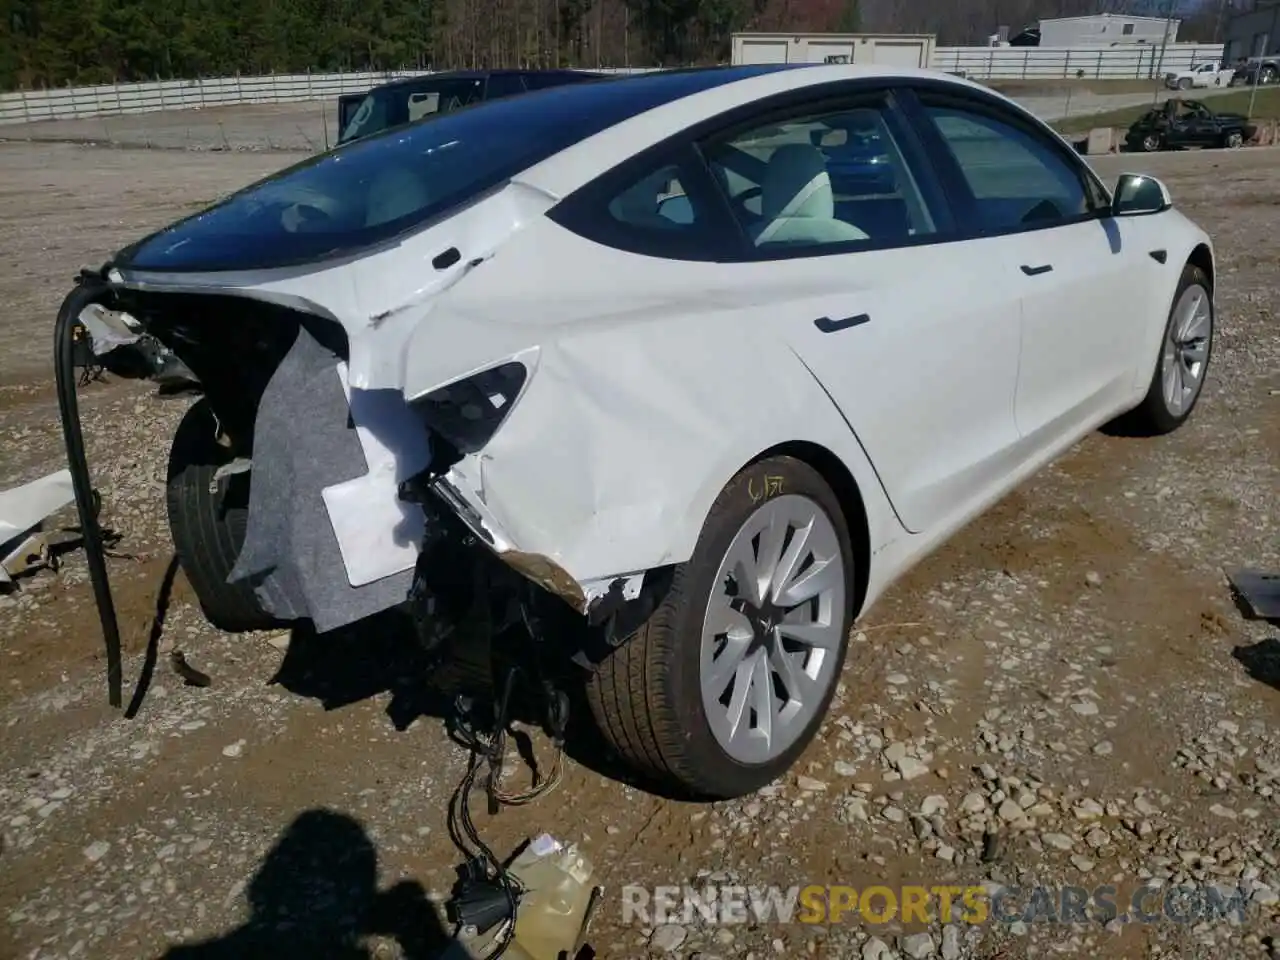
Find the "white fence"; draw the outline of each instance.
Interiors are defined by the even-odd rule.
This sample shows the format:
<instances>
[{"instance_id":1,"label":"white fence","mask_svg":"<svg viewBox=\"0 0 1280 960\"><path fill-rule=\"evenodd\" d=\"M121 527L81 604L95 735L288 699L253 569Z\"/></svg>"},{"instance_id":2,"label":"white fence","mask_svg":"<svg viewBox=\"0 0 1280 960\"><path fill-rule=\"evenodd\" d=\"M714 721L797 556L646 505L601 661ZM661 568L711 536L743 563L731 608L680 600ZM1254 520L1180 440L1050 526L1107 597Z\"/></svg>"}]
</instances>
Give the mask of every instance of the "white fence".
<instances>
[{"instance_id":1,"label":"white fence","mask_svg":"<svg viewBox=\"0 0 1280 960\"><path fill-rule=\"evenodd\" d=\"M396 79L422 75L430 71L392 71L259 76L115 84L0 93L0 124L5 124L244 104L280 103L328 100L349 93L363 93L372 87ZM643 72L639 70L606 69L595 72L618 73Z\"/></svg>"},{"instance_id":2,"label":"white fence","mask_svg":"<svg viewBox=\"0 0 1280 960\"><path fill-rule=\"evenodd\" d=\"M279 103L328 100L346 93L358 93L392 79L422 74L423 70L326 74L307 74L130 83L0 93L0 125L7 124L243 104ZM1171 44L1161 61L1159 47L1143 45L1103 48L1024 48L936 47L931 65L936 69L962 74L977 79L1148 79L1223 55L1223 45ZM604 72L644 72L640 70L616 69Z\"/></svg>"},{"instance_id":3,"label":"white fence","mask_svg":"<svg viewBox=\"0 0 1280 960\"><path fill-rule=\"evenodd\" d=\"M1159 45L1138 44L1103 48L1079 47L937 47L930 65L935 69L958 73L977 79L1155 79L1167 72L1187 69L1193 65L1223 57L1224 45L1178 43L1168 45L1162 58Z\"/></svg>"}]
</instances>

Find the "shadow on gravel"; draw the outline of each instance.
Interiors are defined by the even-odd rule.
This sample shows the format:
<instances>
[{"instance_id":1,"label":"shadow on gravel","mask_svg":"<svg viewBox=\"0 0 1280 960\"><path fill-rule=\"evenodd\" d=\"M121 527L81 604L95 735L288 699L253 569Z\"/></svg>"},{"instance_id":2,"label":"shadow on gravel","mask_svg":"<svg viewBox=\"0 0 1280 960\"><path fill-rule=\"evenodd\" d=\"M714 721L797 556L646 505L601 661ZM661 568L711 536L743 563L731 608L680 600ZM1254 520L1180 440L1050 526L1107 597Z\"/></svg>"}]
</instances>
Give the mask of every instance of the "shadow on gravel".
<instances>
[{"instance_id":1,"label":"shadow on gravel","mask_svg":"<svg viewBox=\"0 0 1280 960\"><path fill-rule=\"evenodd\" d=\"M171 559L162 578L157 596L156 607L144 655L144 660L134 692L125 712L126 719L135 719L150 688L158 658L159 645L163 635L169 607L176 578L179 571L179 561L176 553Z\"/></svg>"},{"instance_id":2,"label":"shadow on gravel","mask_svg":"<svg viewBox=\"0 0 1280 960\"><path fill-rule=\"evenodd\" d=\"M391 696L385 712L397 731L405 731L419 718L447 720L454 716L458 696L474 699L477 711L488 717L499 686L494 674L514 662L526 677L534 674L532 652L534 645L526 633L492 640L476 636L458 646L445 658L432 657L419 645L405 614L393 610L320 637L306 625L294 628L285 657L272 681L295 695L318 700L325 710L334 710L387 693ZM679 799L644 781L614 755L598 731L585 700L581 675L571 666L557 678L571 700L564 752L568 757L597 774L670 799ZM541 727L546 718L542 698L526 683L517 683L508 715L511 721ZM522 777L535 770L532 741L518 730L511 738L527 770L517 775ZM550 746L544 741L538 748L541 775L550 759ZM442 723L439 737L449 737Z\"/></svg>"},{"instance_id":3,"label":"shadow on gravel","mask_svg":"<svg viewBox=\"0 0 1280 960\"><path fill-rule=\"evenodd\" d=\"M386 890L377 890L378 859L376 849L361 824L346 814L317 808L297 817L269 852L248 886L246 894L251 913L247 922L221 937L200 943L175 946L165 953L162 960L370 960L374 955L364 939L373 935L396 940L405 960L424 960L442 955L450 940L421 883L405 880Z\"/></svg>"},{"instance_id":4,"label":"shadow on gravel","mask_svg":"<svg viewBox=\"0 0 1280 960\"><path fill-rule=\"evenodd\" d=\"M1280 635L1246 646L1242 645L1233 649L1232 656L1243 665L1249 676L1255 680L1280 690Z\"/></svg>"}]
</instances>

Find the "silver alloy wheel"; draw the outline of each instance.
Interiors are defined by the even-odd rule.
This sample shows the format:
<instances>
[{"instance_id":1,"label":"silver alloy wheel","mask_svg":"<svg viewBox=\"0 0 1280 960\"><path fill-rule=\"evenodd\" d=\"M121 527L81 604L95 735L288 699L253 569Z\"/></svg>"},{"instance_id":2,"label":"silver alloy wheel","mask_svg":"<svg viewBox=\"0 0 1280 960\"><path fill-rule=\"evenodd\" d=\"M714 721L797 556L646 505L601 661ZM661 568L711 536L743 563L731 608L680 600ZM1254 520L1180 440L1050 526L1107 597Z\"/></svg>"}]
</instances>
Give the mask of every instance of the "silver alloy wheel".
<instances>
[{"instance_id":1,"label":"silver alloy wheel","mask_svg":"<svg viewBox=\"0 0 1280 960\"><path fill-rule=\"evenodd\" d=\"M1142 145L1145 151L1149 152L1153 152L1158 150L1160 146L1160 140L1158 136L1154 134L1149 134L1142 140Z\"/></svg>"},{"instance_id":2,"label":"silver alloy wheel","mask_svg":"<svg viewBox=\"0 0 1280 960\"><path fill-rule=\"evenodd\" d=\"M779 495L761 504L739 529L720 564L704 616L701 641L700 684L704 709L717 744L733 759L744 764L763 764L777 757L795 744L814 716L837 677L845 616L848 573L836 529L824 510L812 499L799 495Z\"/></svg>"},{"instance_id":3,"label":"silver alloy wheel","mask_svg":"<svg viewBox=\"0 0 1280 960\"><path fill-rule=\"evenodd\" d=\"M1183 292L1175 306L1162 354L1162 380L1164 400L1169 413L1175 417L1180 416L1192 405L1203 385L1213 330L1212 303L1207 291L1201 284L1191 284Z\"/></svg>"}]
</instances>

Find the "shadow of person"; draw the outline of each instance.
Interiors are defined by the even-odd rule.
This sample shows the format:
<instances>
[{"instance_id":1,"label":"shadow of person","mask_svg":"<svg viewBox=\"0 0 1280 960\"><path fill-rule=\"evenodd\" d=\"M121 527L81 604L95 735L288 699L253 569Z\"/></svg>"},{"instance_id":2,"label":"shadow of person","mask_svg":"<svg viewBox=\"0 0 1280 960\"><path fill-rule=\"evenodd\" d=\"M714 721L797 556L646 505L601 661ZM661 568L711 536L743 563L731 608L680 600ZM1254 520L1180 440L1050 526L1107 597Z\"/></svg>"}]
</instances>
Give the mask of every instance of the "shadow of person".
<instances>
[{"instance_id":1,"label":"shadow of person","mask_svg":"<svg viewBox=\"0 0 1280 960\"><path fill-rule=\"evenodd\" d=\"M377 935L397 940L405 960L423 960L441 955L450 941L421 884L407 880L383 892L377 890L378 853L361 825L348 815L320 808L304 812L293 821L264 859L246 891L251 913L245 924L216 939L169 948L162 960L371 960L368 938Z\"/></svg>"}]
</instances>

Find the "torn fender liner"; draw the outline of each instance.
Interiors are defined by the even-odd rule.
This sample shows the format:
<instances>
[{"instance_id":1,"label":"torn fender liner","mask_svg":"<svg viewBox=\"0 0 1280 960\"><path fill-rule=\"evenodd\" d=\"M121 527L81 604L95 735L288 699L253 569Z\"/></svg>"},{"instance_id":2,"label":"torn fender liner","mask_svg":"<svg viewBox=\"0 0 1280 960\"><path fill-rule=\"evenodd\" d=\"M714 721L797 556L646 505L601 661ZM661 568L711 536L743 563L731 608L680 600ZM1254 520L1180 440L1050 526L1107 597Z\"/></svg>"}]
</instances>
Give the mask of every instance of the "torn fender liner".
<instances>
[{"instance_id":1,"label":"torn fender liner","mask_svg":"<svg viewBox=\"0 0 1280 960\"><path fill-rule=\"evenodd\" d=\"M250 579L267 612L282 619L310 618L319 632L337 629L406 600L412 583L413 568L355 588L351 585L321 490L367 475L368 469L356 430L350 426L348 404L337 369L339 358L323 347L303 328L268 384L259 405L256 423L246 539L229 581Z\"/></svg>"}]
</instances>

